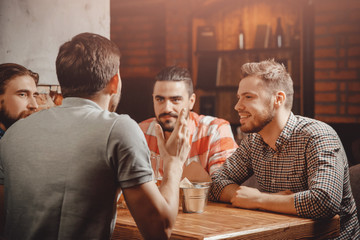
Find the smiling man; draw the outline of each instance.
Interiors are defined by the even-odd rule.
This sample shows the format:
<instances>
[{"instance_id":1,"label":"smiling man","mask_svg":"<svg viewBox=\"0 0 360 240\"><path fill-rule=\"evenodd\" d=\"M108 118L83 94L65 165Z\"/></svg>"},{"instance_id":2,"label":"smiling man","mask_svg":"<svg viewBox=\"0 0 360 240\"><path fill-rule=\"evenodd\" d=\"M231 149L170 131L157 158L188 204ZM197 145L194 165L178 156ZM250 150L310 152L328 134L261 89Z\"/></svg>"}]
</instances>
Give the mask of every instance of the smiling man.
<instances>
[{"instance_id":1,"label":"smiling man","mask_svg":"<svg viewBox=\"0 0 360 240\"><path fill-rule=\"evenodd\" d=\"M37 110L38 106L36 101L36 97L38 94L36 86L38 82L39 78L38 74L20 65L12 63L7 63L3 64L0 64L0 139L4 135L6 130L14 123L18 120L26 117L33 113Z\"/></svg>"},{"instance_id":2,"label":"smiling man","mask_svg":"<svg viewBox=\"0 0 360 240\"><path fill-rule=\"evenodd\" d=\"M191 142L191 148L186 165L192 162L198 162L210 175L223 164L223 163L235 150L237 146L233 136L229 122L222 119L211 116L198 115L196 112L191 111L195 103L196 99L193 89L193 85L190 73L187 69L175 66L171 66L165 68L156 75L155 79L156 81L153 90L153 100L155 116L140 123L140 126L145 135L151 154L155 155L159 154L157 143L157 139L155 135L155 127L158 122L164 130L165 140L171 134L180 111L183 108L188 109L187 116ZM160 163L160 175L162 172L162 163Z\"/></svg>"},{"instance_id":3,"label":"smiling man","mask_svg":"<svg viewBox=\"0 0 360 240\"><path fill-rule=\"evenodd\" d=\"M209 196L211 200L226 202L230 202L236 207L265 210L296 215L303 217L316 219L321 218L331 218L338 214L340 218L341 231L339 239L359 239L359 227L354 199L352 195L349 179L348 162L341 142L337 134L331 127L324 123L316 120L300 116L295 116L291 111L294 93L292 80L284 66L272 60L256 63L247 63L242 66L242 70L245 76L240 82L237 94L238 101L234 108L239 113L241 128L243 132L249 133L235 152L212 177L213 185ZM254 188L239 186L254 173L259 183L260 191Z\"/></svg>"}]
</instances>

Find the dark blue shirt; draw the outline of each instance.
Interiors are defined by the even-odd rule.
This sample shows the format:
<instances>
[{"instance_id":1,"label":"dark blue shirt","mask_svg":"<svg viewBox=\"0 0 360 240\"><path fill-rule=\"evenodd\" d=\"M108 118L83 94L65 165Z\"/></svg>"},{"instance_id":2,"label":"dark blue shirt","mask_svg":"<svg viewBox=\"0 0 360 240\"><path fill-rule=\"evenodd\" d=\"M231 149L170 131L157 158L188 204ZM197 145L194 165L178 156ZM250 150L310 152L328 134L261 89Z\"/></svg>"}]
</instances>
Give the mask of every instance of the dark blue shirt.
<instances>
[{"instance_id":1,"label":"dark blue shirt","mask_svg":"<svg viewBox=\"0 0 360 240\"><path fill-rule=\"evenodd\" d=\"M0 128L0 140L2 138L5 133L5 131L4 130Z\"/></svg>"}]
</instances>

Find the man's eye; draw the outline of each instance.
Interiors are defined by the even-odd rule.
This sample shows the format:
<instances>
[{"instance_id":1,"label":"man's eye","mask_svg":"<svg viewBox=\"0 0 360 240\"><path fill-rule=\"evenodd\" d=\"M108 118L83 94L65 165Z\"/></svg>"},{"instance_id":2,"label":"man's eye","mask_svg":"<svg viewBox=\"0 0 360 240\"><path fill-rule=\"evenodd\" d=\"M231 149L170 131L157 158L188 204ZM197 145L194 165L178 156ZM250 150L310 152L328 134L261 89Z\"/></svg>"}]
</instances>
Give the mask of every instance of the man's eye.
<instances>
[{"instance_id":1,"label":"man's eye","mask_svg":"<svg viewBox=\"0 0 360 240\"><path fill-rule=\"evenodd\" d=\"M19 93L18 96L22 97L26 97L28 95L25 93Z\"/></svg>"},{"instance_id":2,"label":"man's eye","mask_svg":"<svg viewBox=\"0 0 360 240\"><path fill-rule=\"evenodd\" d=\"M162 98L156 98L154 99L158 102L163 102L165 100Z\"/></svg>"},{"instance_id":3,"label":"man's eye","mask_svg":"<svg viewBox=\"0 0 360 240\"><path fill-rule=\"evenodd\" d=\"M171 100L176 103L181 102L182 99L181 98L178 98Z\"/></svg>"}]
</instances>

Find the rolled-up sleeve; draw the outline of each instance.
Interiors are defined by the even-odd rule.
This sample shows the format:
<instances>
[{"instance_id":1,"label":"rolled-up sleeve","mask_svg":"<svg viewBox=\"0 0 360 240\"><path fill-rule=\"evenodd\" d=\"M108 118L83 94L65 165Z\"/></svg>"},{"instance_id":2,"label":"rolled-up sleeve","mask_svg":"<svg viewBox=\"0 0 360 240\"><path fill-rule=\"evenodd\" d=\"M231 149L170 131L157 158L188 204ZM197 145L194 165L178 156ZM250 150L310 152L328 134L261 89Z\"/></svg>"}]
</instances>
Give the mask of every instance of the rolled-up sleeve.
<instances>
[{"instance_id":1,"label":"rolled-up sleeve","mask_svg":"<svg viewBox=\"0 0 360 240\"><path fill-rule=\"evenodd\" d=\"M306 150L308 182L308 190L299 192L295 194L295 207L298 215L302 217L313 218L315 219L332 217L340 212L341 203L343 194L344 165L346 160L346 156L341 144L337 136L330 134L325 134L321 135L317 135L310 139L307 145Z\"/></svg>"},{"instance_id":2,"label":"rolled-up sleeve","mask_svg":"<svg viewBox=\"0 0 360 240\"><path fill-rule=\"evenodd\" d=\"M209 195L209 199L213 201L218 201L224 188L228 185L232 184L236 184L240 185L250 177L253 173L248 157L251 155L247 152L249 148L247 143L243 142L229 158L225 162L219 169L212 174L212 186Z\"/></svg>"}]
</instances>

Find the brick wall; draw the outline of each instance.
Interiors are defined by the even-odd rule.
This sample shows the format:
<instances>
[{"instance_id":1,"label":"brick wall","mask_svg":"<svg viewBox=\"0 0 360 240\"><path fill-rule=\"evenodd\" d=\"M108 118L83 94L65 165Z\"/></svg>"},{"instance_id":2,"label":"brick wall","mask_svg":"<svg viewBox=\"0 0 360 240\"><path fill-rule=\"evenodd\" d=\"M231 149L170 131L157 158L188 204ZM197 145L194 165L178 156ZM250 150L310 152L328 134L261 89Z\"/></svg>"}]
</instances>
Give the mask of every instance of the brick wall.
<instances>
[{"instance_id":1,"label":"brick wall","mask_svg":"<svg viewBox=\"0 0 360 240\"><path fill-rule=\"evenodd\" d=\"M163 1L125 1L111 0L111 38L120 48L122 54L121 69L121 76L124 78L132 78L136 77L149 78L153 78L158 71L165 65L166 54L165 41L165 7Z\"/></svg>"},{"instance_id":2,"label":"brick wall","mask_svg":"<svg viewBox=\"0 0 360 240\"><path fill-rule=\"evenodd\" d=\"M117 110L118 113L125 113L129 115L138 122L153 116L152 93L152 81L157 73L166 66L171 65L180 65L184 67L189 67L189 40L191 17L190 18L191 9L189 6L192 0L176 0L172 1L164 0L111 0L110 4L111 8L111 38L120 48L122 55L120 71L122 79L123 87L121 100Z\"/></svg>"},{"instance_id":3,"label":"brick wall","mask_svg":"<svg viewBox=\"0 0 360 240\"><path fill-rule=\"evenodd\" d=\"M183 0L179 1L166 1L166 66L175 65L179 65L188 68L191 64L189 59L191 55L190 53L191 49L190 43L191 39L191 6L191 0Z\"/></svg>"},{"instance_id":4,"label":"brick wall","mask_svg":"<svg viewBox=\"0 0 360 240\"><path fill-rule=\"evenodd\" d=\"M357 0L314 0L315 14L315 112L315 118L326 122L335 123L360 123L360 23L360 2Z\"/></svg>"},{"instance_id":5,"label":"brick wall","mask_svg":"<svg viewBox=\"0 0 360 240\"><path fill-rule=\"evenodd\" d=\"M145 0L137 0L127 1L111 0L111 37L120 47L122 54L121 77L125 78L141 78L152 79L159 70L165 66L177 64L191 69L191 18L193 13L199 10L193 0L155 0L151 1ZM330 123L360 123L360 13L360 0L313 0L315 9L315 53L315 118ZM137 87L142 81L136 83Z\"/></svg>"},{"instance_id":6,"label":"brick wall","mask_svg":"<svg viewBox=\"0 0 360 240\"><path fill-rule=\"evenodd\" d=\"M122 80L122 87L121 100L117 110L118 113L127 114L135 120L139 122L153 116L152 91L152 81L157 73L165 66L166 62L165 7L164 0L154 0L150 1L146 0L110 0L111 14L111 34L110 38L119 46L122 56L121 61L120 72Z\"/></svg>"},{"instance_id":7,"label":"brick wall","mask_svg":"<svg viewBox=\"0 0 360 240\"><path fill-rule=\"evenodd\" d=\"M111 0L111 39L118 44L122 53L121 75L124 77L146 77L153 78L161 68L171 65L180 65L188 68L189 64L190 47L189 49L191 18L191 0L172 1L160 0L151 1L143 0L125 1Z\"/></svg>"}]
</instances>

